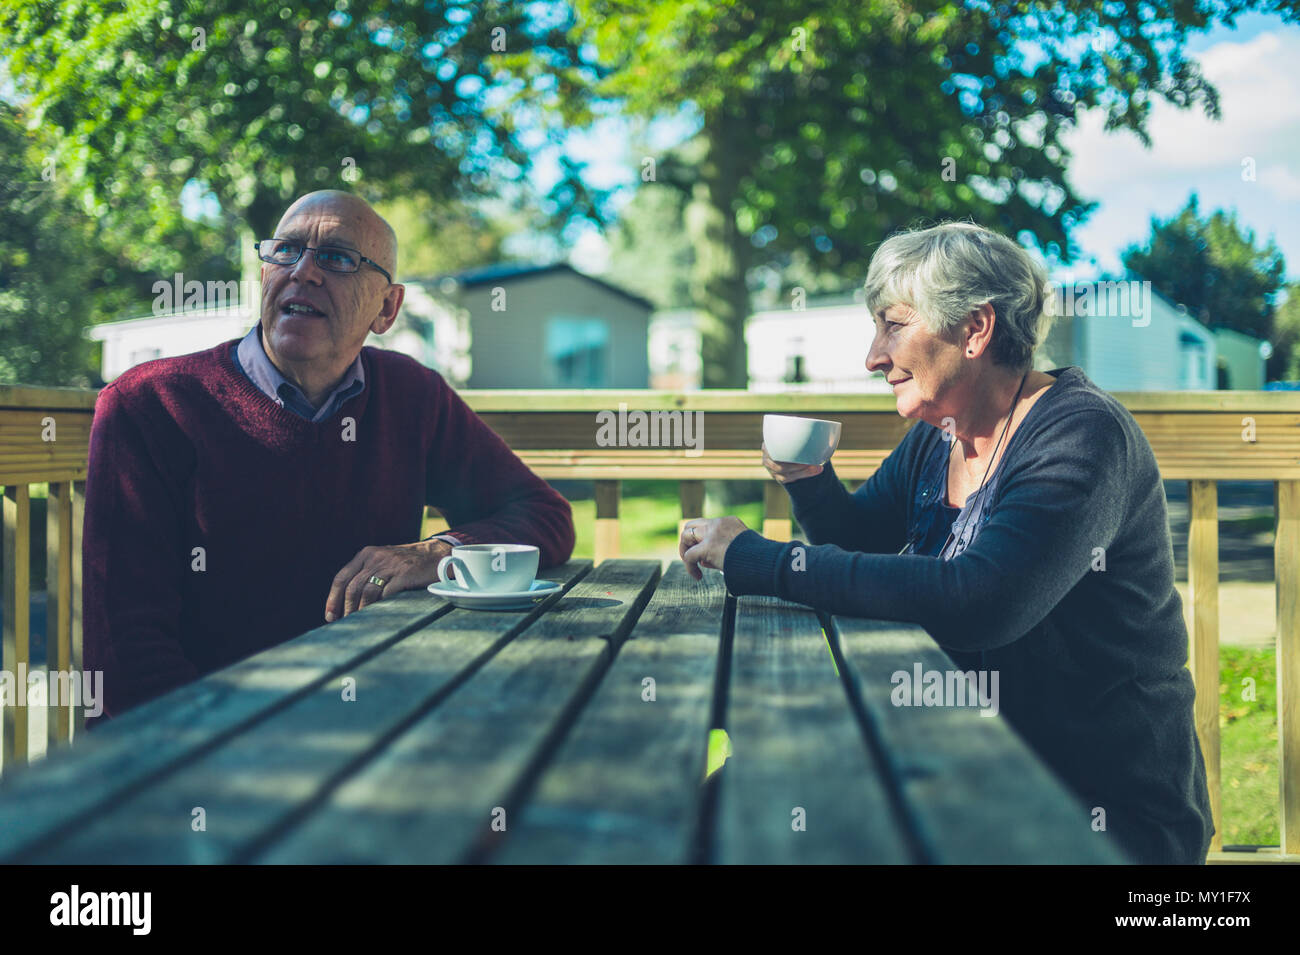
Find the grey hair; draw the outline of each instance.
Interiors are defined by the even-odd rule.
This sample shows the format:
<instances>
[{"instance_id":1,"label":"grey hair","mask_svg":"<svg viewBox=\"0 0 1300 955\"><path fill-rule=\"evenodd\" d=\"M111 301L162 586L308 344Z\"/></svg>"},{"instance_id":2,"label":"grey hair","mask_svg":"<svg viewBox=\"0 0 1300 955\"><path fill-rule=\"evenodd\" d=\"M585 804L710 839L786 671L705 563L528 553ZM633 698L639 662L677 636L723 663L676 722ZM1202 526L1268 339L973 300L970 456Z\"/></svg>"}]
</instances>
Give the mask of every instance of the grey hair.
<instances>
[{"instance_id":1,"label":"grey hair","mask_svg":"<svg viewBox=\"0 0 1300 955\"><path fill-rule=\"evenodd\" d=\"M918 312L932 333L942 335L958 325L970 312L986 303L992 304L996 317L991 345L992 361L1019 370L1031 367L1034 353L1045 330L1045 309L1048 303L1048 278L1044 269L1015 241L969 222L947 222L932 227L895 234L886 240L872 257L864 289L867 308L874 317L893 305L904 304Z\"/></svg>"}]
</instances>

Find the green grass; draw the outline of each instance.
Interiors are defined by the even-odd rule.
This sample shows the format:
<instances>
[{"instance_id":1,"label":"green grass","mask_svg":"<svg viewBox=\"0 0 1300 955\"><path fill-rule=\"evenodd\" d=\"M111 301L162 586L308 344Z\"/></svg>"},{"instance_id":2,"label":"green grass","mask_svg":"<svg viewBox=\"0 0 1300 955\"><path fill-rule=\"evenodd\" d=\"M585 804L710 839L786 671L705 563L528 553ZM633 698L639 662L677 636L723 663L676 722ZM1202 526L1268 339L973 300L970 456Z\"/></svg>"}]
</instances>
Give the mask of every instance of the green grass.
<instances>
[{"instance_id":1,"label":"green grass","mask_svg":"<svg viewBox=\"0 0 1300 955\"><path fill-rule=\"evenodd\" d=\"M1222 646L1220 650L1220 713L1223 844L1279 845L1280 840L1277 707L1276 694L1276 655L1274 649ZM1243 699L1246 678L1253 680L1254 701Z\"/></svg>"},{"instance_id":2,"label":"green grass","mask_svg":"<svg viewBox=\"0 0 1300 955\"><path fill-rule=\"evenodd\" d=\"M682 516L676 484L651 481L624 481L620 503L620 556L631 558L654 558L674 560L678 557L677 523ZM590 558L594 557L595 501L590 500L571 500L576 534L574 558ZM737 516L749 527L762 533L762 503L758 502L741 504L727 512L716 512L707 501L705 517Z\"/></svg>"}]
</instances>

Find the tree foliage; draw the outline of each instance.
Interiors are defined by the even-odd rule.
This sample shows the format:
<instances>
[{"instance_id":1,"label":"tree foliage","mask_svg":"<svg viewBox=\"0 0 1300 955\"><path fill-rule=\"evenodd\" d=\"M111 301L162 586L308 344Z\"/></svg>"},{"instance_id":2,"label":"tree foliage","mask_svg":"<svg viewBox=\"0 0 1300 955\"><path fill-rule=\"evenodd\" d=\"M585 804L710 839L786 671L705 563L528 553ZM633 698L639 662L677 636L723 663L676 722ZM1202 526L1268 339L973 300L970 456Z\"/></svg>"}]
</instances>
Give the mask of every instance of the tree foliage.
<instances>
[{"instance_id":1,"label":"tree foliage","mask_svg":"<svg viewBox=\"0 0 1300 955\"><path fill-rule=\"evenodd\" d=\"M148 278L105 250L101 223L86 213L69 193L55 166L46 162L52 145L40 130L25 129L19 110L0 102L0 209L5 227L0 231L0 383L84 387L93 384L92 345L83 337L86 325L111 317L148 293Z\"/></svg>"},{"instance_id":2,"label":"tree foliage","mask_svg":"<svg viewBox=\"0 0 1300 955\"><path fill-rule=\"evenodd\" d=\"M1178 214L1165 221L1151 219L1151 237L1142 245L1129 246L1120 256L1126 267L1144 279L1165 297L1186 307L1191 315L1207 327L1232 329L1265 340L1273 337L1274 297L1284 284L1286 270L1284 257L1271 238L1263 247L1257 247L1254 231L1241 229L1234 213L1218 210L1204 217L1200 214L1196 194Z\"/></svg>"},{"instance_id":3,"label":"tree foliage","mask_svg":"<svg viewBox=\"0 0 1300 955\"><path fill-rule=\"evenodd\" d=\"M1292 283L1287 289L1285 300L1278 306L1274 314L1274 328L1272 340L1273 352L1266 364L1267 381L1282 380L1300 383L1300 283Z\"/></svg>"},{"instance_id":4,"label":"tree foliage","mask_svg":"<svg viewBox=\"0 0 1300 955\"><path fill-rule=\"evenodd\" d=\"M687 221L697 253L696 302L718 317L723 334L706 345L706 384L733 387L745 385L743 322L749 310L744 278L753 265L800 255L814 271L861 276L876 244L898 228L945 219L970 218L1068 261L1075 252L1069 233L1095 205L1073 191L1065 175L1071 158L1061 139L1083 110L1102 109L1108 129L1129 131L1146 141L1146 119L1156 98L1218 116L1217 94L1182 51L1189 34L1258 4L1163 0L1130 5L1096 0L1009 3L897 2L893 0L754 0L743 5L694 0L633 4L620 0L575 0L580 22L609 72L599 90L640 115L663 115L688 106L697 112L706 148L689 187L696 210Z\"/></svg>"},{"instance_id":5,"label":"tree foliage","mask_svg":"<svg viewBox=\"0 0 1300 955\"><path fill-rule=\"evenodd\" d=\"M0 34L10 74L35 123L58 132L58 161L91 213L113 225L112 233L129 237L133 259L165 275L182 266L173 237L187 229L176 197L191 180L212 191L225 215L265 236L294 196L319 188L353 189L374 198L421 194L440 200L494 193L501 183L519 179L530 158L517 133L516 118L530 105L568 95L572 114L580 117L583 94L569 74L586 70L568 40L562 6L506 0L395 0L374 4L337 0L332 5L293 0L161 0L125 3L108 0L65 0L35 4L19 1L0 5ZM582 186L569 183L554 194L558 203L582 201Z\"/></svg>"}]
</instances>

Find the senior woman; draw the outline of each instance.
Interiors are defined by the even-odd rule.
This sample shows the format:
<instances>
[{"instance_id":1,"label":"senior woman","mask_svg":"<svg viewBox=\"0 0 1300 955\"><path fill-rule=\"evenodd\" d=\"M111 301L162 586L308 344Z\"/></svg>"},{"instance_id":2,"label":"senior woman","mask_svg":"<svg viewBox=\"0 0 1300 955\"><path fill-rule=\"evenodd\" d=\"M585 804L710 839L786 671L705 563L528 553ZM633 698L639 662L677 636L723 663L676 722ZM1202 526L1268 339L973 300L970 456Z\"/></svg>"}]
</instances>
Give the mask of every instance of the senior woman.
<instances>
[{"instance_id":1,"label":"senior woman","mask_svg":"<svg viewBox=\"0 0 1300 955\"><path fill-rule=\"evenodd\" d=\"M920 419L866 483L850 495L832 467L773 462L763 447L763 464L786 489L809 544L766 540L733 517L690 521L683 529L679 552L694 577L701 566L720 569L732 594L771 594L829 612L915 623L925 628L961 668L999 671L1001 713L1090 810L1080 825L1092 826L1104 809L1105 831L1135 863L1202 863L1213 833L1203 757L1193 723L1194 688L1185 664L1189 642L1173 577L1173 557L1163 487L1151 447L1129 412L1074 366L1041 373L1031 369L1044 312L1047 277L1015 242L973 224L951 223L893 236L872 257L865 300L877 327L865 364L891 383L900 416Z\"/></svg>"}]
</instances>

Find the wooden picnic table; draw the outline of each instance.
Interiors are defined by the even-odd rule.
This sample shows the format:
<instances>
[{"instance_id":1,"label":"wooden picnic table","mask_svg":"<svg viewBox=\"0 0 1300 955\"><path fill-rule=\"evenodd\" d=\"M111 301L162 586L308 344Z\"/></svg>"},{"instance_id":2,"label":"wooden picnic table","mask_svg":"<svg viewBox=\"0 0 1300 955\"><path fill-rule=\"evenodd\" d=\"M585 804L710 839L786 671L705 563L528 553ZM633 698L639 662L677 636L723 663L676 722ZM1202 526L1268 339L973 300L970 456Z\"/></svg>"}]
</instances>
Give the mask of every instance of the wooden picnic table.
<instances>
[{"instance_id":1,"label":"wooden picnic table","mask_svg":"<svg viewBox=\"0 0 1300 955\"><path fill-rule=\"evenodd\" d=\"M1121 861L1089 816L1000 716L982 718L974 707L900 707L890 704L892 672L955 667L924 631L912 625L834 617L774 598L730 597L716 570L697 583L680 563L575 560L539 575L565 587L529 612L460 610L424 591L405 592L291 640L137 708L80 738L73 747L0 779L0 861L36 863L691 863L1104 863Z\"/></svg>"}]
</instances>

